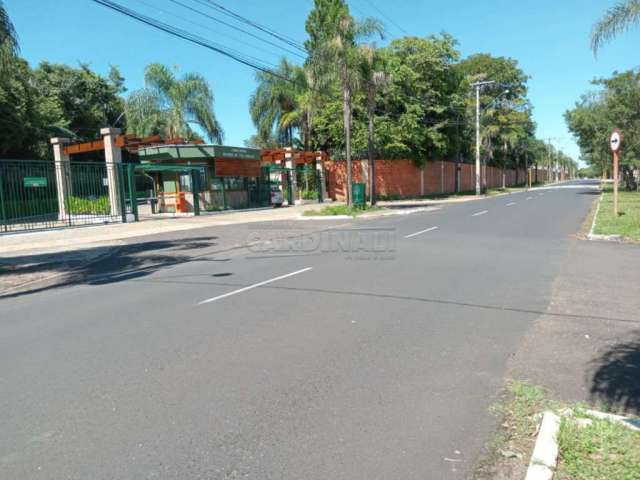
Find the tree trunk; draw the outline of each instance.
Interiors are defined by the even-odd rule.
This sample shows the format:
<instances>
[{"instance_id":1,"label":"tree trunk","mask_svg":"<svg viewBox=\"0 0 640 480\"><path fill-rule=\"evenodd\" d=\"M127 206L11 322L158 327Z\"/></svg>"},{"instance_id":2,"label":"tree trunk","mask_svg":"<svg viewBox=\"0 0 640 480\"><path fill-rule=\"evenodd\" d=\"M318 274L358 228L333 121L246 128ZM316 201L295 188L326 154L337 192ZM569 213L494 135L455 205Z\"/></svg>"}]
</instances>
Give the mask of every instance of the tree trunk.
<instances>
[{"instance_id":1,"label":"tree trunk","mask_svg":"<svg viewBox=\"0 0 640 480\"><path fill-rule=\"evenodd\" d=\"M343 90L343 109L344 119L345 141L345 151L347 175L347 186L346 190L347 198L347 205L352 207L352 172L351 149L351 104L350 91L347 77L346 64L344 67L343 75L344 75L342 88Z\"/></svg>"},{"instance_id":2,"label":"tree trunk","mask_svg":"<svg viewBox=\"0 0 640 480\"><path fill-rule=\"evenodd\" d=\"M375 100L370 91L369 98L369 109L368 114L369 118L368 133L368 154L370 178L370 201L371 205L375 205L376 201L376 176L374 152L374 110L375 106L373 104Z\"/></svg>"}]
</instances>

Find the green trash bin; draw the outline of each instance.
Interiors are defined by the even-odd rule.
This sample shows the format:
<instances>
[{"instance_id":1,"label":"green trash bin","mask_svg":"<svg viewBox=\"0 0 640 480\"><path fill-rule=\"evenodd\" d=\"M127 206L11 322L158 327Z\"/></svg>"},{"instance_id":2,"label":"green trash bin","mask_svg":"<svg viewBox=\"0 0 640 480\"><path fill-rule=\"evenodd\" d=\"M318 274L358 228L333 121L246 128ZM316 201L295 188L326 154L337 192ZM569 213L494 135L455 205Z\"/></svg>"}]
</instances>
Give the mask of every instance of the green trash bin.
<instances>
[{"instance_id":1,"label":"green trash bin","mask_svg":"<svg viewBox=\"0 0 640 480\"><path fill-rule=\"evenodd\" d=\"M353 205L359 207L365 207L365 183L352 183Z\"/></svg>"}]
</instances>

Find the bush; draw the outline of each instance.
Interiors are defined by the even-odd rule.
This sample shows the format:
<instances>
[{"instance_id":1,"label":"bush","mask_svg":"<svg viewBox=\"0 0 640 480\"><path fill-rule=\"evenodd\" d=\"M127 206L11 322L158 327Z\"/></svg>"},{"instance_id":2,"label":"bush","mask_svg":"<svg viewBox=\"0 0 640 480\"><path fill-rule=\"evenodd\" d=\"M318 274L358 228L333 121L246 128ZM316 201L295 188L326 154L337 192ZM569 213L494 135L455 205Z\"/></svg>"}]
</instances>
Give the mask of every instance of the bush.
<instances>
[{"instance_id":1,"label":"bush","mask_svg":"<svg viewBox=\"0 0 640 480\"><path fill-rule=\"evenodd\" d=\"M91 198L73 197L69 198L67 207L70 215L110 215L110 204L108 196L99 196L101 197Z\"/></svg>"}]
</instances>

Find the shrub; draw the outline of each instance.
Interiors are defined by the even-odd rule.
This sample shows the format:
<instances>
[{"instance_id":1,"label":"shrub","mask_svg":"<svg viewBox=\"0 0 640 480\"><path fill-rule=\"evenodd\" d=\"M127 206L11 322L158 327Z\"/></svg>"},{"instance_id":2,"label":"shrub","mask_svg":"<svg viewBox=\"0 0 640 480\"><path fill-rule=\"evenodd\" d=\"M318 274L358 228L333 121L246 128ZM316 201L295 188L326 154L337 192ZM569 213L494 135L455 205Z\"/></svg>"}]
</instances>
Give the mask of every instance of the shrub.
<instances>
[{"instance_id":1,"label":"shrub","mask_svg":"<svg viewBox=\"0 0 640 480\"><path fill-rule=\"evenodd\" d=\"M108 196L99 196L101 197L91 198L73 197L69 198L67 207L70 215L110 215L110 204Z\"/></svg>"}]
</instances>

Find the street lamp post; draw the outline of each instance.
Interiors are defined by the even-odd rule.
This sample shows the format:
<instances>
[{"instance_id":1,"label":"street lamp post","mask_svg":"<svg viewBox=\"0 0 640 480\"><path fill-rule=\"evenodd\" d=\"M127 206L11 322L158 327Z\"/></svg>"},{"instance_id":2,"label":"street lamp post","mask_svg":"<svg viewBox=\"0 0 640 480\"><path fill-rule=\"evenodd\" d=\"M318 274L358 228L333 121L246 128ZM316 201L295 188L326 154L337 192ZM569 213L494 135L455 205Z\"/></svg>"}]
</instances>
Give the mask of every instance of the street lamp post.
<instances>
[{"instance_id":1,"label":"street lamp post","mask_svg":"<svg viewBox=\"0 0 640 480\"><path fill-rule=\"evenodd\" d=\"M496 81L484 81L482 82L478 82L471 84L471 87L475 88L476 92L476 148L475 171L475 190L476 195L481 195L482 191L481 178L481 173L480 148L481 144L480 123L480 116L481 112L480 105L480 91L483 87L493 85L497 83ZM497 101L502 96L509 93L509 90L507 89L495 98L490 105Z\"/></svg>"}]
</instances>

